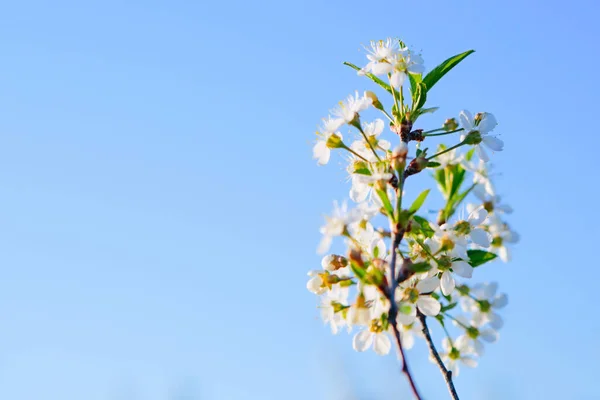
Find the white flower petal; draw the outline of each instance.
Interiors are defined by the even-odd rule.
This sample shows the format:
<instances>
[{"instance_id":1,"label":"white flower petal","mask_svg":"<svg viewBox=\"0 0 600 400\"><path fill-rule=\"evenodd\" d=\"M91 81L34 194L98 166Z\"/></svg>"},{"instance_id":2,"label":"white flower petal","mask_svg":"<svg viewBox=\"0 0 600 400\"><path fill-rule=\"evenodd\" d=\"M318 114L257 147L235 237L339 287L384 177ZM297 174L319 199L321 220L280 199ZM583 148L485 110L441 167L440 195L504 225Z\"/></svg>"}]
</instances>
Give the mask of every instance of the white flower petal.
<instances>
[{"instance_id":1,"label":"white flower petal","mask_svg":"<svg viewBox=\"0 0 600 400\"><path fill-rule=\"evenodd\" d=\"M407 349L411 349L414 345L415 342L414 335L408 331L401 331L401 336L403 348Z\"/></svg>"},{"instance_id":2,"label":"white flower petal","mask_svg":"<svg viewBox=\"0 0 600 400\"><path fill-rule=\"evenodd\" d=\"M500 309L504 307L508 304L508 299L507 295L503 293L503 294L498 295L491 303L493 308Z\"/></svg>"},{"instance_id":3,"label":"white flower petal","mask_svg":"<svg viewBox=\"0 0 600 400\"><path fill-rule=\"evenodd\" d=\"M434 316L439 314L441 308L441 304L434 298L427 295L420 295L416 303L419 310L425 315L430 316Z\"/></svg>"},{"instance_id":4,"label":"white flower petal","mask_svg":"<svg viewBox=\"0 0 600 400\"><path fill-rule=\"evenodd\" d=\"M472 130L473 130L473 122L472 124L473 119L472 115L468 110L464 110L460 112L459 117L461 127L464 128L467 133Z\"/></svg>"},{"instance_id":5,"label":"white flower petal","mask_svg":"<svg viewBox=\"0 0 600 400\"><path fill-rule=\"evenodd\" d=\"M478 127L483 134L486 134L494 129L497 125L498 124L496 119L493 114L485 112L483 117L478 126Z\"/></svg>"},{"instance_id":6,"label":"white flower petal","mask_svg":"<svg viewBox=\"0 0 600 400\"><path fill-rule=\"evenodd\" d=\"M487 162L491 159L489 157L481 145L477 145L476 148L477 153L480 159L485 162Z\"/></svg>"},{"instance_id":7,"label":"white flower petal","mask_svg":"<svg viewBox=\"0 0 600 400\"><path fill-rule=\"evenodd\" d=\"M494 330L490 329L487 329L480 331L480 337L484 340L489 343L493 343L498 340L499 334Z\"/></svg>"},{"instance_id":8,"label":"white flower petal","mask_svg":"<svg viewBox=\"0 0 600 400\"><path fill-rule=\"evenodd\" d=\"M391 348L391 342L388 336L384 333L380 333L375 335L375 337L373 347L374 351L379 355L387 355L389 352Z\"/></svg>"},{"instance_id":9,"label":"white flower petal","mask_svg":"<svg viewBox=\"0 0 600 400\"><path fill-rule=\"evenodd\" d=\"M454 272L455 273L460 276L466 278L471 278L473 273L473 267L466 262L461 260L452 263L452 268Z\"/></svg>"},{"instance_id":10,"label":"white flower petal","mask_svg":"<svg viewBox=\"0 0 600 400\"><path fill-rule=\"evenodd\" d=\"M330 158L330 150L327 146L325 141L318 141L313 148L313 159L317 159L317 164L319 165L323 165L327 164Z\"/></svg>"},{"instance_id":11,"label":"white flower petal","mask_svg":"<svg viewBox=\"0 0 600 400\"><path fill-rule=\"evenodd\" d=\"M421 293L429 293L434 291L439 287L440 281L438 277L434 276L429 278L425 279L422 280L417 283L416 287L420 294Z\"/></svg>"},{"instance_id":12,"label":"white flower petal","mask_svg":"<svg viewBox=\"0 0 600 400\"><path fill-rule=\"evenodd\" d=\"M509 249L505 246L503 246L498 249L498 254L501 260L506 263L510 261L510 254Z\"/></svg>"},{"instance_id":13,"label":"white flower petal","mask_svg":"<svg viewBox=\"0 0 600 400\"><path fill-rule=\"evenodd\" d=\"M494 151L502 151L504 146L504 142L500 139L497 138L493 136L483 136L482 139L483 144L484 144L489 148Z\"/></svg>"},{"instance_id":14,"label":"white flower petal","mask_svg":"<svg viewBox=\"0 0 600 400\"><path fill-rule=\"evenodd\" d=\"M495 313L488 313L488 317L489 323L494 329L498 330L502 328L504 324L504 322L501 316Z\"/></svg>"},{"instance_id":15,"label":"white flower petal","mask_svg":"<svg viewBox=\"0 0 600 400\"><path fill-rule=\"evenodd\" d=\"M487 218L488 214L487 210L481 206L475 208L473 204L468 204L467 206L467 210L471 209L470 212L468 219L471 225L476 226L480 225L483 221Z\"/></svg>"},{"instance_id":16,"label":"white flower petal","mask_svg":"<svg viewBox=\"0 0 600 400\"><path fill-rule=\"evenodd\" d=\"M324 235L318 247L317 252L318 254L322 254L326 253L329 249L333 240L332 236Z\"/></svg>"},{"instance_id":17,"label":"white flower petal","mask_svg":"<svg viewBox=\"0 0 600 400\"><path fill-rule=\"evenodd\" d=\"M353 339L353 349L359 352L363 352L367 350L371 345L373 341L373 333L368 330L362 330L355 335Z\"/></svg>"},{"instance_id":18,"label":"white flower petal","mask_svg":"<svg viewBox=\"0 0 600 400\"><path fill-rule=\"evenodd\" d=\"M471 341L472 347L472 352L478 356L480 357L483 356L485 351L484 346L482 342L478 340L473 340Z\"/></svg>"},{"instance_id":19,"label":"white flower petal","mask_svg":"<svg viewBox=\"0 0 600 400\"><path fill-rule=\"evenodd\" d=\"M486 248L490 246L490 240L489 236L487 232L480 228L477 228L470 231L470 237L473 242L474 243L478 245Z\"/></svg>"},{"instance_id":20,"label":"white flower petal","mask_svg":"<svg viewBox=\"0 0 600 400\"><path fill-rule=\"evenodd\" d=\"M447 296L451 295L455 288L455 281L452 275L449 271L445 271L442 275L441 282L441 289L443 294Z\"/></svg>"},{"instance_id":21,"label":"white flower petal","mask_svg":"<svg viewBox=\"0 0 600 400\"><path fill-rule=\"evenodd\" d=\"M477 360L471 357L461 357L461 360L464 365L470 368L474 368L477 367L478 363Z\"/></svg>"}]
</instances>

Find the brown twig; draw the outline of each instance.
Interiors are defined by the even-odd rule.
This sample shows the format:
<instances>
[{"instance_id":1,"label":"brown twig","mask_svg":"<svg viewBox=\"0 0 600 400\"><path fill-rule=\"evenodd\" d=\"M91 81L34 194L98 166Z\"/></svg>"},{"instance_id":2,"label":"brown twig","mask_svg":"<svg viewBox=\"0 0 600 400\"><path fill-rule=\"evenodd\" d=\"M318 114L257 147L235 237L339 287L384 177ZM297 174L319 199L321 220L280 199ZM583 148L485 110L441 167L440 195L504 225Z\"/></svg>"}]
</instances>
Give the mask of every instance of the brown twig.
<instances>
[{"instance_id":1,"label":"brown twig","mask_svg":"<svg viewBox=\"0 0 600 400\"><path fill-rule=\"evenodd\" d=\"M419 311L418 312L418 317L422 325L422 331L428 344L429 349L431 354L439 368L443 376L453 400L460 400L457 393L452 378L452 371L448 370L444 364L439 354L436 349L427 326L426 320L426 316Z\"/></svg>"},{"instance_id":2,"label":"brown twig","mask_svg":"<svg viewBox=\"0 0 600 400\"><path fill-rule=\"evenodd\" d=\"M389 323L391 324L395 339L402 362L402 372L406 375L414 395L417 400L422 400L413 378L410 372L404 351L401 338L400 333L397 327L397 320L398 308L395 299L395 291L398 285L396 270L397 256L396 250L402 240L404 233L403 231L393 233L392 246L392 256L390 264L390 282L387 296L390 302L389 319Z\"/></svg>"}]
</instances>

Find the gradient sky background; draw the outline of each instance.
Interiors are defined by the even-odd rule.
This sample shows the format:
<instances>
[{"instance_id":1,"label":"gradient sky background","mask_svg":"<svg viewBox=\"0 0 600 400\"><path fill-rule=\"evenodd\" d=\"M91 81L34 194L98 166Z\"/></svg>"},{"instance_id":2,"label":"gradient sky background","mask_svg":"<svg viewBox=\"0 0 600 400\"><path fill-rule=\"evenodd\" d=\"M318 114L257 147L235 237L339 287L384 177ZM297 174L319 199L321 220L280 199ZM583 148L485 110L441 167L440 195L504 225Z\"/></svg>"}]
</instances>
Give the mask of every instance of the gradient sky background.
<instances>
[{"instance_id":1,"label":"gradient sky background","mask_svg":"<svg viewBox=\"0 0 600 400\"><path fill-rule=\"evenodd\" d=\"M434 119L456 115L461 108L492 111L498 118L506 150L494 156L499 190L516 211L509 220L522 237L511 264L496 263L476 273L477 280L496 279L511 297L500 342L489 347L478 370L464 370L456 382L463 399L600 399L597 374L600 355L596 298L598 179L599 7L595 1L430 1L426 2L266 1L27 1L3 2L0 15L0 264L0 398L13 400L278 399L410 399L407 387L394 358L352 352L350 335L332 336L319 319L314 296L305 290L306 271L320 265L315 252L323 213L330 211L332 200L346 197L347 185L339 160L319 169L310 156L315 127L330 108L351 92L372 87L341 64L344 59L363 64L362 43L395 35L422 51L429 69L450 55L472 48L478 51L440 82L430 96L428 104L443 106ZM418 384L428 399L447 398L443 381L421 346L408 353Z\"/></svg>"}]
</instances>

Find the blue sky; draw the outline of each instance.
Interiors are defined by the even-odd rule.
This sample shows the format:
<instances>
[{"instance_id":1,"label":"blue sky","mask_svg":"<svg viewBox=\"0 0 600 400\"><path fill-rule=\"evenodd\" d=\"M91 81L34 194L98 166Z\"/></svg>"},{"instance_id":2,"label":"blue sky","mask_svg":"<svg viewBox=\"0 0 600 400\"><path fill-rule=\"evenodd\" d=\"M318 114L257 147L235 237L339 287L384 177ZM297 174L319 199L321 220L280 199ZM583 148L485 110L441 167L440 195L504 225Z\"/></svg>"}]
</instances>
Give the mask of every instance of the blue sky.
<instances>
[{"instance_id":1,"label":"blue sky","mask_svg":"<svg viewBox=\"0 0 600 400\"><path fill-rule=\"evenodd\" d=\"M599 6L592 1L459 1L397 2L317 1L290 2L24 1L3 3L0 21L0 265L0 397L13 400L180 399L187 393L203 399L409 399L408 390L393 358L352 352L350 335L332 336L319 320L314 297L305 290L306 271L317 266L318 228L333 199L346 197L347 187L340 162L319 169L311 158L311 139L321 116L348 93L372 87L341 64L345 60L362 63L361 45L371 40L397 35L422 52L429 68L453 54L472 48L478 51L437 85L428 102L443 107L431 124L464 108L495 113L506 148L493 159L501 174L496 185L516 211L510 221L522 237L511 264L493 264L475 276L479 280L497 279L510 298L500 342L490 346L478 369L462 373L456 384L464 399L600 399L596 376L600 347L596 338L600 325L595 315L598 176L597 153L600 143L597 131ZM442 379L420 346L408 355L418 383L428 399L446 398Z\"/></svg>"}]
</instances>

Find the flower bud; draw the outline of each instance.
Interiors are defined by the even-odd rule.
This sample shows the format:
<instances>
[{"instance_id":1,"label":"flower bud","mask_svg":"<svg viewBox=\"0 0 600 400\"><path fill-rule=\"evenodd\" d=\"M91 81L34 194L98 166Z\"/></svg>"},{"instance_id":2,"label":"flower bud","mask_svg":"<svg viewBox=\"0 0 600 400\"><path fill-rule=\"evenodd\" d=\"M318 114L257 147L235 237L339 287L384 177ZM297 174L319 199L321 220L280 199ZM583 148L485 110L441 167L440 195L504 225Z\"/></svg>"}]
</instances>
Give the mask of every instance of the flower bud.
<instances>
[{"instance_id":1,"label":"flower bud","mask_svg":"<svg viewBox=\"0 0 600 400\"><path fill-rule=\"evenodd\" d=\"M335 133L332 133L327 140L326 145L327 147L331 149L338 148L344 148L345 146L342 140L341 136Z\"/></svg>"},{"instance_id":2,"label":"flower bud","mask_svg":"<svg viewBox=\"0 0 600 400\"><path fill-rule=\"evenodd\" d=\"M372 100L372 104L375 108L383 111L384 109L383 105L382 104L379 100L375 93L371 91L366 91L364 95Z\"/></svg>"},{"instance_id":3,"label":"flower bud","mask_svg":"<svg viewBox=\"0 0 600 400\"><path fill-rule=\"evenodd\" d=\"M406 143L402 142L393 150L392 155L391 165L394 170L399 171L403 171L405 167L406 161L406 157L408 153L408 148Z\"/></svg>"},{"instance_id":4,"label":"flower bud","mask_svg":"<svg viewBox=\"0 0 600 400\"><path fill-rule=\"evenodd\" d=\"M479 131L474 130L474 131L469 132L466 136L463 142L466 144L473 145L477 145L482 142L482 137Z\"/></svg>"},{"instance_id":5,"label":"flower bud","mask_svg":"<svg viewBox=\"0 0 600 400\"><path fill-rule=\"evenodd\" d=\"M333 254L331 255L324 256L321 262L321 265L324 270L331 271L335 271L342 268L346 267L348 265L348 261L345 257Z\"/></svg>"},{"instance_id":6,"label":"flower bud","mask_svg":"<svg viewBox=\"0 0 600 400\"><path fill-rule=\"evenodd\" d=\"M458 124L455 118L449 118L444 122L443 129L447 131L452 131L457 129L458 128Z\"/></svg>"},{"instance_id":7,"label":"flower bud","mask_svg":"<svg viewBox=\"0 0 600 400\"><path fill-rule=\"evenodd\" d=\"M414 160L417 167L418 171L420 171L426 168L428 164L429 161L422 155L420 155L415 159Z\"/></svg>"}]
</instances>

